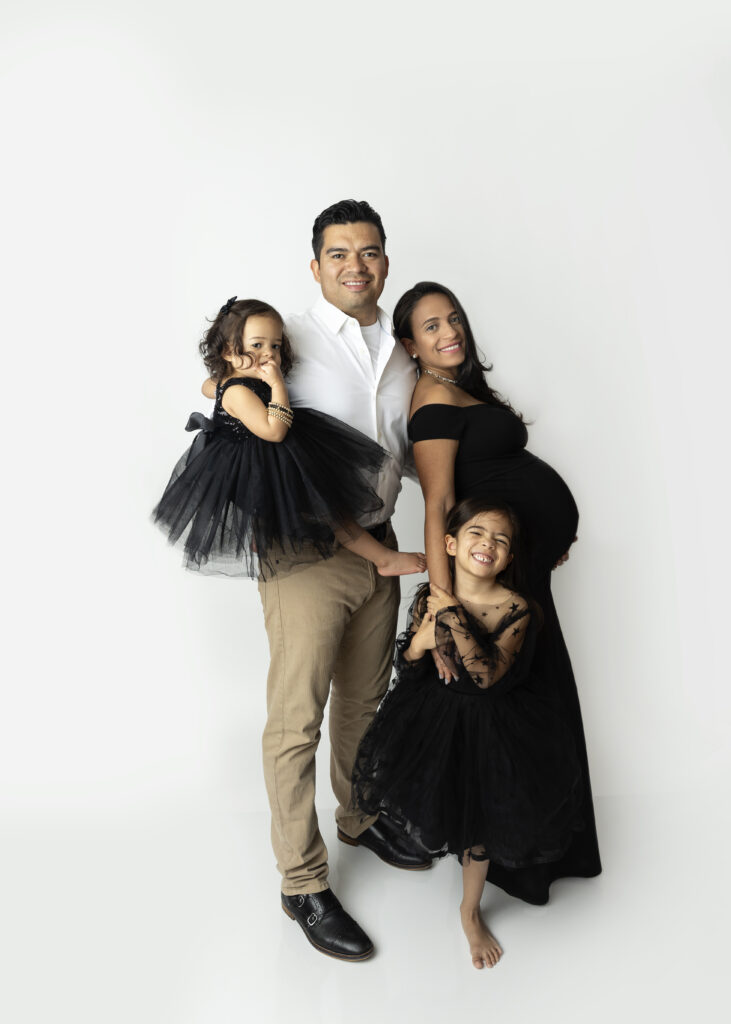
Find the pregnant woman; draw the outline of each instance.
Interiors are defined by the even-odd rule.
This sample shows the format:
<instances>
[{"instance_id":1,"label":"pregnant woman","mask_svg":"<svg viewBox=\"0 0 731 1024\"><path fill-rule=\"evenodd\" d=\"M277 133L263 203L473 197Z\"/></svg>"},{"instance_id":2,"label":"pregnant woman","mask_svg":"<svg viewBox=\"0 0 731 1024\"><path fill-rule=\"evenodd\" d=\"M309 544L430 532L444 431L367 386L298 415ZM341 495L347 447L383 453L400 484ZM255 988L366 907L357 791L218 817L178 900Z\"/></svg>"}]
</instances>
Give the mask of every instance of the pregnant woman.
<instances>
[{"instance_id":1,"label":"pregnant woman","mask_svg":"<svg viewBox=\"0 0 731 1024\"><path fill-rule=\"evenodd\" d=\"M568 549L577 536L578 512L569 488L552 468L526 450L527 430L520 416L487 383L467 317L451 290L432 282L420 282L401 297L394 312L394 332L421 370L411 405L410 434L426 507L425 542L430 583L448 592L452 585L444 542L446 517L455 502L472 496L509 504L521 523L526 554L527 589L543 610L543 625L537 635L533 665L545 684L559 700L573 734L583 777L582 827L560 860L513 869L491 861L487 878L509 893L533 904L546 903L551 881L564 876L592 877L601 871L581 713L569 655L564 642L551 593L551 570L568 557Z\"/></svg>"}]
</instances>

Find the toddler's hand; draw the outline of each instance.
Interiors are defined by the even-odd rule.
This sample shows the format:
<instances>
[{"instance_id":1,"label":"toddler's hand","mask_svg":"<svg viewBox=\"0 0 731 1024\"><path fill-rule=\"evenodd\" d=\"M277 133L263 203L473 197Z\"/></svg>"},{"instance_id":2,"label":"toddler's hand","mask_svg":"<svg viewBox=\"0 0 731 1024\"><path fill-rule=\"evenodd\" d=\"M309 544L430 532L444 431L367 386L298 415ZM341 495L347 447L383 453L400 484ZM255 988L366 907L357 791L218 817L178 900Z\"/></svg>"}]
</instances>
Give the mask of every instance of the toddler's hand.
<instances>
[{"instance_id":1,"label":"toddler's hand","mask_svg":"<svg viewBox=\"0 0 731 1024\"><path fill-rule=\"evenodd\" d=\"M271 387L275 384L284 382L280 367L273 361L257 365L256 371L259 378Z\"/></svg>"}]
</instances>

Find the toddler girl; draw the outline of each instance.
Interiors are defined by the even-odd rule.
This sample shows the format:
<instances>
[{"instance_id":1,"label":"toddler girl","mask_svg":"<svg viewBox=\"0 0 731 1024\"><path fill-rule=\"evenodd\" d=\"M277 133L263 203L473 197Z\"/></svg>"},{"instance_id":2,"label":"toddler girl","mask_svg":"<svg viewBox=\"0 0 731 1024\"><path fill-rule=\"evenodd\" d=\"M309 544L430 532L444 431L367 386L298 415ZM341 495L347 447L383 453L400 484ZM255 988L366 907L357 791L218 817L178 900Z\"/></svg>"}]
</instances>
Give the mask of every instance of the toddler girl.
<instances>
[{"instance_id":1,"label":"toddler girl","mask_svg":"<svg viewBox=\"0 0 731 1024\"><path fill-rule=\"evenodd\" d=\"M384 505L371 485L389 455L373 441L335 418L310 409L291 410L284 378L292 364L292 352L279 313L265 302L232 298L224 304L199 346L211 378L203 385L203 393L216 399L212 419L193 413L186 429L202 431L180 460L152 516L173 543L182 542L187 568L265 578L332 554L339 543L374 563L381 575L397 575L425 571L424 554L398 552L386 547L354 522L354 518L376 514Z\"/></svg>"}]
</instances>

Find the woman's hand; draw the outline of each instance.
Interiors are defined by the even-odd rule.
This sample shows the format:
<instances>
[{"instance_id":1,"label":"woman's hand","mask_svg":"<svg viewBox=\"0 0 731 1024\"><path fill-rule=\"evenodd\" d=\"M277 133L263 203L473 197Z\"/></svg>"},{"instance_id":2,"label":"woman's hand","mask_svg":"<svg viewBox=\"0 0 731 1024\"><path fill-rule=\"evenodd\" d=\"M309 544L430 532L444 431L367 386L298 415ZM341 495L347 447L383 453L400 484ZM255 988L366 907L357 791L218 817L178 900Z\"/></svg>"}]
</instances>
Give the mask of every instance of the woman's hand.
<instances>
[{"instance_id":1,"label":"woman's hand","mask_svg":"<svg viewBox=\"0 0 731 1024\"><path fill-rule=\"evenodd\" d=\"M557 561L554 565L553 568L554 570L564 564L570 557L568 549ZM575 536L572 542L572 544L578 540L578 536Z\"/></svg>"},{"instance_id":2,"label":"woman's hand","mask_svg":"<svg viewBox=\"0 0 731 1024\"><path fill-rule=\"evenodd\" d=\"M446 608L453 606L457 603L453 594L445 590L431 582L430 587L431 593L427 600L427 607L429 612L435 616L440 611Z\"/></svg>"},{"instance_id":3,"label":"woman's hand","mask_svg":"<svg viewBox=\"0 0 731 1024\"><path fill-rule=\"evenodd\" d=\"M431 593L427 600L427 606L429 613L435 617L439 611L457 604L456 599L453 594L431 582L430 587ZM433 649L432 654L440 678L448 685L457 678L454 667L448 665L436 649ZM432 646L436 648L436 643Z\"/></svg>"}]
</instances>

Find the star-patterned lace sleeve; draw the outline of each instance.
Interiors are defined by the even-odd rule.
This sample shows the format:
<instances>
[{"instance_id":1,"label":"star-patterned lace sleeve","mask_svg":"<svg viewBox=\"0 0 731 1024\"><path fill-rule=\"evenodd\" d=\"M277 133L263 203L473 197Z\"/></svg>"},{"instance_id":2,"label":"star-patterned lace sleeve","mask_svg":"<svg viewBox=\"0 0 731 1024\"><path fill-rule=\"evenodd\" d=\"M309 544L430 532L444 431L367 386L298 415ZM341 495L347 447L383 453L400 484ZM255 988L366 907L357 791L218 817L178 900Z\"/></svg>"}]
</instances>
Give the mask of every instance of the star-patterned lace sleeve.
<instances>
[{"instance_id":1,"label":"star-patterned lace sleeve","mask_svg":"<svg viewBox=\"0 0 731 1024\"><path fill-rule=\"evenodd\" d=\"M437 649L448 666L454 666L458 675L460 665L468 673L478 687L487 688L499 681L514 664L524 642L530 617L530 611L524 602L515 601L493 631L486 630L461 604L442 609L437 615L436 628Z\"/></svg>"},{"instance_id":2,"label":"star-patterned lace sleeve","mask_svg":"<svg viewBox=\"0 0 731 1024\"><path fill-rule=\"evenodd\" d=\"M419 601L415 601L409 610L412 617L411 626L396 637L394 667L399 677L420 675L424 669L425 656L418 660L409 660L405 658L405 652L410 646L413 635L418 630L423 617L418 608Z\"/></svg>"}]
</instances>

